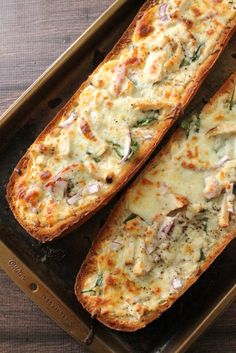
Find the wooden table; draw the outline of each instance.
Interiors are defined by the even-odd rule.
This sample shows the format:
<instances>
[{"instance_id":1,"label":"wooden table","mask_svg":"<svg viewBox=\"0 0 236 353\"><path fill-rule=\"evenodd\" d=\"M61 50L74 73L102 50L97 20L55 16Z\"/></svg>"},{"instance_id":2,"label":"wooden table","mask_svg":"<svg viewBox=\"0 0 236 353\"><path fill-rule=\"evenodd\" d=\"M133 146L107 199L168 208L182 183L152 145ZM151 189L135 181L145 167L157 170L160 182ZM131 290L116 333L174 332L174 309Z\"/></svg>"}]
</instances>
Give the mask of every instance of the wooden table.
<instances>
[{"instance_id":1,"label":"wooden table","mask_svg":"<svg viewBox=\"0 0 236 353\"><path fill-rule=\"evenodd\" d=\"M0 114L63 52L110 4L112 0L25 0L0 0L0 7ZM0 353L73 353L86 352L83 347L66 334L28 299L0 269L0 303L1 307L0 324ZM231 353L236 352L236 303L234 303L195 344L187 353Z\"/></svg>"}]
</instances>

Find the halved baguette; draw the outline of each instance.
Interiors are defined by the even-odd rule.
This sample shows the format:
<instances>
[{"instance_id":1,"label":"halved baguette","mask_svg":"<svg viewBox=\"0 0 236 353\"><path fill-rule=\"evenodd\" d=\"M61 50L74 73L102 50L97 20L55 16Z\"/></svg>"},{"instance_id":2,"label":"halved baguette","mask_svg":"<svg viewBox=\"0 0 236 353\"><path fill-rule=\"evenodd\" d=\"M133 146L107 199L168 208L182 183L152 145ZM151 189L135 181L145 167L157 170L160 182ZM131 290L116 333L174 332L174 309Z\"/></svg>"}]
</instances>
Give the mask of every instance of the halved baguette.
<instances>
[{"instance_id":1,"label":"halved baguette","mask_svg":"<svg viewBox=\"0 0 236 353\"><path fill-rule=\"evenodd\" d=\"M232 1L195 0L191 1L182 0L156 1L150 0L142 8L120 41L102 63L79 89L71 99L39 136L15 168L7 187L7 199L16 219L32 236L43 242L51 240L79 226L106 203L130 178L140 168L196 92L201 83L227 43L236 26L236 11Z\"/></svg>"},{"instance_id":2,"label":"halved baguette","mask_svg":"<svg viewBox=\"0 0 236 353\"><path fill-rule=\"evenodd\" d=\"M114 209L90 250L78 274L75 286L75 292L78 299L86 310L104 324L116 330L134 331L147 325L175 302L200 276L236 235L235 223L236 219L236 150L235 146L236 136L236 72L228 80L199 114L194 114L183 122L168 143L139 176ZM219 132L214 134L212 128Z\"/></svg>"}]
</instances>

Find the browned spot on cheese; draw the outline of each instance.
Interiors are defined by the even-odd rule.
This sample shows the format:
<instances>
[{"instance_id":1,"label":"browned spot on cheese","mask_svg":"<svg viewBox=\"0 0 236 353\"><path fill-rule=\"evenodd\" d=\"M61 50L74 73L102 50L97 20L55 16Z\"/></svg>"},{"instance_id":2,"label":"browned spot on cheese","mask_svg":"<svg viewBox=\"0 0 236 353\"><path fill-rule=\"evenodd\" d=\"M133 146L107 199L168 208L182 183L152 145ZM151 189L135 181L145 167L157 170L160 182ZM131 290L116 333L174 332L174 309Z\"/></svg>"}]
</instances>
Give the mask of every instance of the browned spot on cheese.
<instances>
[{"instance_id":1,"label":"browned spot on cheese","mask_svg":"<svg viewBox=\"0 0 236 353\"><path fill-rule=\"evenodd\" d=\"M154 293L157 295L159 295L161 293L161 289L162 288L158 287L154 289Z\"/></svg>"},{"instance_id":2,"label":"browned spot on cheese","mask_svg":"<svg viewBox=\"0 0 236 353\"><path fill-rule=\"evenodd\" d=\"M219 176L221 180L225 178L225 174L224 171L221 171L219 174Z\"/></svg>"},{"instance_id":3,"label":"browned spot on cheese","mask_svg":"<svg viewBox=\"0 0 236 353\"><path fill-rule=\"evenodd\" d=\"M87 121L83 119L82 118L80 125L81 130L84 136L88 139L92 141L97 141L94 135L93 134L91 129Z\"/></svg>"},{"instance_id":4,"label":"browned spot on cheese","mask_svg":"<svg viewBox=\"0 0 236 353\"><path fill-rule=\"evenodd\" d=\"M125 228L128 230L136 230L139 226L140 225L140 221L139 217L137 217L129 221L125 224Z\"/></svg>"},{"instance_id":5,"label":"browned spot on cheese","mask_svg":"<svg viewBox=\"0 0 236 353\"><path fill-rule=\"evenodd\" d=\"M116 279L110 275L109 274L106 280L107 285L110 287L115 287L116 283Z\"/></svg>"},{"instance_id":6,"label":"browned spot on cheese","mask_svg":"<svg viewBox=\"0 0 236 353\"><path fill-rule=\"evenodd\" d=\"M138 35L142 38L147 36L154 31L154 27L150 25L140 22L138 26L138 32L137 30Z\"/></svg>"},{"instance_id":7,"label":"browned spot on cheese","mask_svg":"<svg viewBox=\"0 0 236 353\"><path fill-rule=\"evenodd\" d=\"M199 8L192 6L191 9L195 16L197 17L201 16L202 13L201 12L199 9Z\"/></svg>"},{"instance_id":8,"label":"browned spot on cheese","mask_svg":"<svg viewBox=\"0 0 236 353\"><path fill-rule=\"evenodd\" d=\"M187 150L186 153L187 157L190 159L198 158L198 146L195 146L193 151L191 150Z\"/></svg>"},{"instance_id":9,"label":"browned spot on cheese","mask_svg":"<svg viewBox=\"0 0 236 353\"><path fill-rule=\"evenodd\" d=\"M33 206L35 206L37 203L41 195L41 192L38 190L33 190L28 192L27 192L24 198L26 202L30 203Z\"/></svg>"},{"instance_id":10,"label":"browned spot on cheese","mask_svg":"<svg viewBox=\"0 0 236 353\"><path fill-rule=\"evenodd\" d=\"M186 244L185 247L185 252L188 254L192 254L193 252L192 246L190 244Z\"/></svg>"},{"instance_id":11,"label":"browned spot on cheese","mask_svg":"<svg viewBox=\"0 0 236 353\"><path fill-rule=\"evenodd\" d=\"M111 267L114 265L114 261L110 258L107 258L107 264L110 268Z\"/></svg>"},{"instance_id":12,"label":"browned spot on cheese","mask_svg":"<svg viewBox=\"0 0 236 353\"><path fill-rule=\"evenodd\" d=\"M208 36L211 36L214 32L214 30L212 29L210 29L206 32Z\"/></svg>"},{"instance_id":13,"label":"browned spot on cheese","mask_svg":"<svg viewBox=\"0 0 236 353\"><path fill-rule=\"evenodd\" d=\"M143 185L153 185L153 182L146 178L143 178L141 182L142 182Z\"/></svg>"},{"instance_id":14,"label":"browned spot on cheese","mask_svg":"<svg viewBox=\"0 0 236 353\"><path fill-rule=\"evenodd\" d=\"M139 66L141 62L141 60L137 57L134 56L130 58L125 61L125 65L128 66Z\"/></svg>"},{"instance_id":15,"label":"browned spot on cheese","mask_svg":"<svg viewBox=\"0 0 236 353\"><path fill-rule=\"evenodd\" d=\"M46 171L41 171L39 175L40 175L40 179L44 181L48 180L51 176L52 175L50 171L48 170L44 170Z\"/></svg>"},{"instance_id":16,"label":"browned spot on cheese","mask_svg":"<svg viewBox=\"0 0 236 353\"><path fill-rule=\"evenodd\" d=\"M136 310L139 314L144 315L148 310L145 306L140 304L141 303L137 303L135 306Z\"/></svg>"},{"instance_id":17,"label":"browned spot on cheese","mask_svg":"<svg viewBox=\"0 0 236 353\"><path fill-rule=\"evenodd\" d=\"M165 98L169 98L171 96L171 92L167 91L168 92L165 92L164 96Z\"/></svg>"},{"instance_id":18,"label":"browned spot on cheese","mask_svg":"<svg viewBox=\"0 0 236 353\"><path fill-rule=\"evenodd\" d=\"M99 88L103 88L104 84L104 82L101 78L99 81L98 79L97 86Z\"/></svg>"},{"instance_id":19,"label":"browned spot on cheese","mask_svg":"<svg viewBox=\"0 0 236 353\"><path fill-rule=\"evenodd\" d=\"M125 284L128 291L131 292L135 294L139 294L140 292L140 288L137 287L134 282L133 282L128 279L126 279Z\"/></svg>"},{"instance_id":20,"label":"browned spot on cheese","mask_svg":"<svg viewBox=\"0 0 236 353\"><path fill-rule=\"evenodd\" d=\"M196 168L195 167L195 164L191 163L187 163L186 161L182 161L181 165L182 165L183 168L192 169Z\"/></svg>"},{"instance_id":21,"label":"browned spot on cheese","mask_svg":"<svg viewBox=\"0 0 236 353\"><path fill-rule=\"evenodd\" d=\"M193 26L193 22L191 20L184 18L183 17L183 21L187 28L189 29Z\"/></svg>"},{"instance_id":22,"label":"browned spot on cheese","mask_svg":"<svg viewBox=\"0 0 236 353\"><path fill-rule=\"evenodd\" d=\"M216 121L221 121L225 119L226 118L222 115L217 115L215 118Z\"/></svg>"},{"instance_id":23,"label":"browned spot on cheese","mask_svg":"<svg viewBox=\"0 0 236 353\"><path fill-rule=\"evenodd\" d=\"M114 275L117 275L121 273L121 269L119 268L115 268L113 272Z\"/></svg>"},{"instance_id":24,"label":"browned spot on cheese","mask_svg":"<svg viewBox=\"0 0 236 353\"><path fill-rule=\"evenodd\" d=\"M178 201L183 205L187 205L189 202L187 198L182 195L176 194L175 196Z\"/></svg>"}]
</instances>

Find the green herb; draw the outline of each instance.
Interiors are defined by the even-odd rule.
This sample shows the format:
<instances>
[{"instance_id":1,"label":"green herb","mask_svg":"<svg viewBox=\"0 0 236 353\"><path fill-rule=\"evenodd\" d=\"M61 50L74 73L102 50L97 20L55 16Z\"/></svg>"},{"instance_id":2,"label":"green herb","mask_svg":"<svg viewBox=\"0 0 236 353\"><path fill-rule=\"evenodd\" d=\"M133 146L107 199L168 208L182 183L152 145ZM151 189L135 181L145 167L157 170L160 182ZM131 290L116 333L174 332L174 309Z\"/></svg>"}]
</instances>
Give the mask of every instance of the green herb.
<instances>
[{"instance_id":1,"label":"green herb","mask_svg":"<svg viewBox=\"0 0 236 353\"><path fill-rule=\"evenodd\" d=\"M101 273L99 274L94 286L92 288L83 290L82 289L81 293L93 293L93 295L96 295L96 292L95 288L100 287L102 286L103 282L103 273ZM103 294L102 293L101 289L99 289L99 295Z\"/></svg>"},{"instance_id":2,"label":"green herb","mask_svg":"<svg viewBox=\"0 0 236 353\"><path fill-rule=\"evenodd\" d=\"M154 121L158 120L159 116L159 111L157 110L151 110L147 112L146 111L145 117L142 119L136 122L133 126L134 127L146 126L150 124Z\"/></svg>"},{"instance_id":3,"label":"green herb","mask_svg":"<svg viewBox=\"0 0 236 353\"><path fill-rule=\"evenodd\" d=\"M235 85L230 99L229 106L230 112L232 110L234 103L235 88Z\"/></svg>"},{"instance_id":4,"label":"green herb","mask_svg":"<svg viewBox=\"0 0 236 353\"><path fill-rule=\"evenodd\" d=\"M180 123L180 127L184 129L185 131L186 136L188 139L191 130L191 126L193 128L194 132L198 133L200 129L201 122L200 117L200 113L197 113L194 119L192 119L192 117L185 119Z\"/></svg>"},{"instance_id":5,"label":"green herb","mask_svg":"<svg viewBox=\"0 0 236 353\"><path fill-rule=\"evenodd\" d=\"M86 154L90 156L91 156L92 159L97 163L101 161L101 158L98 156L94 154L92 154L92 153L87 151Z\"/></svg>"},{"instance_id":6,"label":"green herb","mask_svg":"<svg viewBox=\"0 0 236 353\"><path fill-rule=\"evenodd\" d=\"M96 295L96 291L93 289L86 289L88 290L83 290L81 291L82 295L84 293L90 293L90 292L94 294L92 295Z\"/></svg>"},{"instance_id":7,"label":"green herb","mask_svg":"<svg viewBox=\"0 0 236 353\"><path fill-rule=\"evenodd\" d=\"M158 118L152 117L148 118L145 118L141 120L140 120L134 125L132 126L135 127L146 126L153 122L154 121L158 120L156 119Z\"/></svg>"},{"instance_id":8,"label":"green herb","mask_svg":"<svg viewBox=\"0 0 236 353\"><path fill-rule=\"evenodd\" d=\"M204 232L205 230L206 235L208 235L208 218L205 217L201 219L202 224L203 228Z\"/></svg>"},{"instance_id":9,"label":"green herb","mask_svg":"<svg viewBox=\"0 0 236 353\"><path fill-rule=\"evenodd\" d=\"M111 140L107 140L108 143L112 145L112 148L121 159L123 156L121 152L120 153L121 146L119 144L115 143L112 141Z\"/></svg>"},{"instance_id":10,"label":"green herb","mask_svg":"<svg viewBox=\"0 0 236 353\"><path fill-rule=\"evenodd\" d=\"M200 256L198 262L204 261L205 260L205 256L202 248L200 250Z\"/></svg>"},{"instance_id":11,"label":"green herb","mask_svg":"<svg viewBox=\"0 0 236 353\"><path fill-rule=\"evenodd\" d=\"M98 287L96 286L101 287L103 283L103 273L100 273L98 276L97 281L96 279L95 287Z\"/></svg>"},{"instance_id":12,"label":"green herb","mask_svg":"<svg viewBox=\"0 0 236 353\"><path fill-rule=\"evenodd\" d=\"M204 44L200 44L197 48L192 57L188 59L189 58L184 57L184 58L181 63L180 66L181 67L188 66L192 63L190 62L194 62L198 60L200 56L200 52L201 48L205 45Z\"/></svg>"},{"instance_id":13,"label":"green herb","mask_svg":"<svg viewBox=\"0 0 236 353\"><path fill-rule=\"evenodd\" d=\"M121 146L118 144L113 142L113 141L108 140L106 141L112 145L112 148L120 158L123 158L123 154L120 152ZM131 150L129 155L127 159L129 159L135 154L139 147L139 146L138 142L132 140L131 143Z\"/></svg>"},{"instance_id":14,"label":"green herb","mask_svg":"<svg viewBox=\"0 0 236 353\"><path fill-rule=\"evenodd\" d=\"M192 62L194 62L198 60L200 56L200 51L204 44L200 44L194 53L191 59Z\"/></svg>"},{"instance_id":15,"label":"green herb","mask_svg":"<svg viewBox=\"0 0 236 353\"><path fill-rule=\"evenodd\" d=\"M189 136L191 123L191 119L190 118L186 118L188 119L184 119L180 124L180 127L184 129L185 131L186 137L188 138Z\"/></svg>"},{"instance_id":16,"label":"green herb","mask_svg":"<svg viewBox=\"0 0 236 353\"><path fill-rule=\"evenodd\" d=\"M181 63L180 66L180 68L185 66L189 66L190 65L190 61L186 58L184 58Z\"/></svg>"},{"instance_id":17,"label":"green herb","mask_svg":"<svg viewBox=\"0 0 236 353\"><path fill-rule=\"evenodd\" d=\"M128 157L129 160L137 151L139 147L139 145L137 141L133 141L132 139L131 144L131 151Z\"/></svg>"},{"instance_id":18,"label":"green herb","mask_svg":"<svg viewBox=\"0 0 236 353\"><path fill-rule=\"evenodd\" d=\"M125 224L129 221L137 217L137 215L133 213L131 213L124 221L123 223Z\"/></svg>"},{"instance_id":19,"label":"green herb","mask_svg":"<svg viewBox=\"0 0 236 353\"><path fill-rule=\"evenodd\" d=\"M195 132L198 133L200 129L201 120L200 119L200 113L197 113L196 118L194 121L195 128L194 129Z\"/></svg>"}]
</instances>

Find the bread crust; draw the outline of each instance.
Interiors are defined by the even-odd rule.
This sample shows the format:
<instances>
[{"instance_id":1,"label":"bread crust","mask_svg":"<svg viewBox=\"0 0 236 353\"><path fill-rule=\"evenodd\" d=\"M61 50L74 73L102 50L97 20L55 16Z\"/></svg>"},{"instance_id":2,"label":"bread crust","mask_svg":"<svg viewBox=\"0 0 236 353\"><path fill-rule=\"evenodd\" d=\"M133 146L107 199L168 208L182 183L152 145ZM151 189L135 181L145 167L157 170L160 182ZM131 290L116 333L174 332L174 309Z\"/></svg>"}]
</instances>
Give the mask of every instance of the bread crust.
<instances>
[{"instance_id":1,"label":"bread crust","mask_svg":"<svg viewBox=\"0 0 236 353\"><path fill-rule=\"evenodd\" d=\"M177 106L165 120L160 122L151 143L148 148L144 149L142 154L132 160L129 164L129 166L125 166L118 180L106 195L98 198L86 208L78 214L69 217L47 228L38 227L34 225L30 225L27 221L21 217L16 206L16 202L17 197L14 188L20 177L16 170L20 170L26 167L30 160L30 154L29 149L18 163L9 180L7 187L7 192L6 196L11 209L16 219L27 232L35 238L42 242L50 241L66 234L77 228L85 222L107 203L130 179L140 168L148 158L160 142L162 138L179 117L187 106L201 85L207 75L219 56L226 46L236 27L236 18L233 18L224 29L215 47L215 51L211 53L206 61L197 71L191 83L186 90L184 96L182 106ZM104 63L117 56L123 48L125 48L130 41L135 28L136 22L143 16L144 12L158 2L154 0L150 0L145 3L136 16L129 27L115 46L89 78L82 84L78 90L68 102L65 106L46 127L34 142L37 143L43 140L57 124L65 113L69 111L73 105L74 100L78 98L82 91L89 83L93 76Z\"/></svg>"},{"instance_id":2,"label":"bread crust","mask_svg":"<svg viewBox=\"0 0 236 353\"><path fill-rule=\"evenodd\" d=\"M134 322L128 320L129 316L123 319L111 317L109 314L102 314L98 311L96 314L96 318L105 325L113 329L120 331L135 331L141 329L151 322L156 319L166 310L191 287L204 272L213 262L225 248L236 236L236 228L235 230L223 236L219 242L194 273L174 295L170 295L168 300L161 304L157 310L150 312L145 316ZM88 275L96 271L96 258L97 252L104 240L107 240L114 229L117 221L122 218L124 208L125 196L124 194L111 212L105 224L95 239L90 250L87 255L77 275L74 289L78 300L87 311L93 314L88 302L81 292L84 283ZM220 95L231 92L231 91L236 82L236 73L235 71L221 87L211 99L208 105L213 103ZM173 143L177 142L183 137L183 130L179 128L175 132L171 138L158 154L158 157L170 153ZM127 193L137 184L138 184L142 177L142 173L141 173L127 191ZM152 166L156 165L157 157L155 157L144 170L151 170Z\"/></svg>"}]
</instances>

